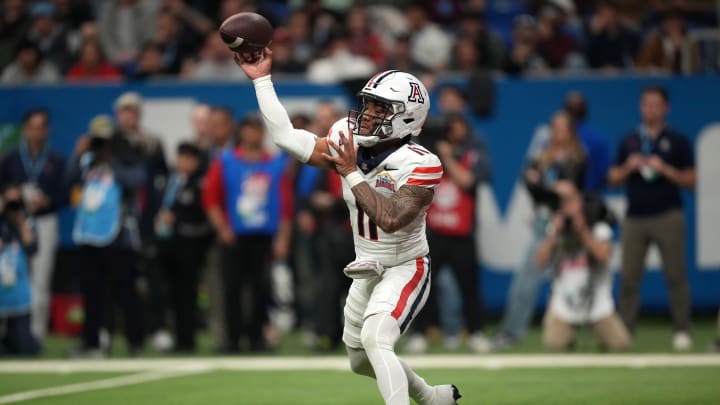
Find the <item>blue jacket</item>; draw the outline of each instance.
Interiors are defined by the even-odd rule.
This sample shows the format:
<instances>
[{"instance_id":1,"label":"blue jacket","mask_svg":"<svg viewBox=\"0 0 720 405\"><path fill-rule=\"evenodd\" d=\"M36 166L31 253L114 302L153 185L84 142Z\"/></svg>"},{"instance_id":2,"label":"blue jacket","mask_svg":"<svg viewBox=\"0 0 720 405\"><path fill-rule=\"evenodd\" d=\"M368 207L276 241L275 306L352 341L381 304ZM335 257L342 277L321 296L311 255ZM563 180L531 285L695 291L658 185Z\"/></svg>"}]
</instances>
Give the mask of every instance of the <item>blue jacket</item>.
<instances>
[{"instance_id":1,"label":"blue jacket","mask_svg":"<svg viewBox=\"0 0 720 405\"><path fill-rule=\"evenodd\" d=\"M36 251L36 244L28 246L22 244L18 231L5 220L0 218L0 239L2 243L0 250L0 316L24 315L30 312L31 302L31 286L29 278L29 256Z\"/></svg>"},{"instance_id":2,"label":"blue jacket","mask_svg":"<svg viewBox=\"0 0 720 405\"><path fill-rule=\"evenodd\" d=\"M140 211L138 205L136 190L146 181L146 171L142 162L124 162L117 159L111 159L107 168L112 174L113 181L117 186L119 194L120 206L118 210L112 209L98 211L97 215L111 215L106 220L115 222L118 227L116 236L112 243L121 247L139 250L141 246L140 231ZM98 165L94 162L90 153L84 155L79 159L75 159L69 167L66 181L70 186L79 185L85 189L90 183L98 180L89 174ZM101 232L109 231L106 229Z\"/></svg>"},{"instance_id":3,"label":"blue jacket","mask_svg":"<svg viewBox=\"0 0 720 405\"><path fill-rule=\"evenodd\" d=\"M219 158L222 164L222 174L224 185L227 210L232 227L238 235L253 234L259 234L274 235L279 226L282 211L281 196L281 181L287 165L287 155L282 154L271 159L257 162L249 162L236 158L231 150L226 150Z\"/></svg>"}]
</instances>

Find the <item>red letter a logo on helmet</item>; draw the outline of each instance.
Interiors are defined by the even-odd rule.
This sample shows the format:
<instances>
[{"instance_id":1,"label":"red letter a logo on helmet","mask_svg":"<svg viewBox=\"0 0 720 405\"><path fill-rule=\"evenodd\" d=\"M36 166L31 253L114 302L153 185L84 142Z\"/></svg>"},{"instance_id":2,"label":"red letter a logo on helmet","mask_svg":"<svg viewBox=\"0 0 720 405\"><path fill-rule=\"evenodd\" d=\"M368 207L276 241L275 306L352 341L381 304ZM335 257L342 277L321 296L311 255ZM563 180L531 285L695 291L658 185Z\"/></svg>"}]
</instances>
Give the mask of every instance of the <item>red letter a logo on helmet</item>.
<instances>
[{"instance_id":1,"label":"red letter a logo on helmet","mask_svg":"<svg viewBox=\"0 0 720 405\"><path fill-rule=\"evenodd\" d=\"M409 82L411 89L410 93L408 97L408 101L410 101L424 104L425 100L420 87L418 83L413 82Z\"/></svg>"}]
</instances>

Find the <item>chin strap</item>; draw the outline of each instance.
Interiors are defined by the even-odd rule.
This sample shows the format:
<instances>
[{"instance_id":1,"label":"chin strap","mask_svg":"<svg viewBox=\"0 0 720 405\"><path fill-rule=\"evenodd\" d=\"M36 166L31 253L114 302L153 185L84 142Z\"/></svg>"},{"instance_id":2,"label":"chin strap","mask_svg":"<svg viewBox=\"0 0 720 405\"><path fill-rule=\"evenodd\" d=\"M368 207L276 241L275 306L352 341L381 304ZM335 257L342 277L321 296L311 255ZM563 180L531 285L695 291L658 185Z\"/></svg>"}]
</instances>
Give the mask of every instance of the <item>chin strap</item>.
<instances>
[{"instance_id":1,"label":"chin strap","mask_svg":"<svg viewBox=\"0 0 720 405\"><path fill-rule=\"evenodd\" d=\"M357 144L364 147L371 147L375 145L380 142L380 137L378 136L372 136L354 135L355 139L357 140Z\"/></svg>"}]
</instances>

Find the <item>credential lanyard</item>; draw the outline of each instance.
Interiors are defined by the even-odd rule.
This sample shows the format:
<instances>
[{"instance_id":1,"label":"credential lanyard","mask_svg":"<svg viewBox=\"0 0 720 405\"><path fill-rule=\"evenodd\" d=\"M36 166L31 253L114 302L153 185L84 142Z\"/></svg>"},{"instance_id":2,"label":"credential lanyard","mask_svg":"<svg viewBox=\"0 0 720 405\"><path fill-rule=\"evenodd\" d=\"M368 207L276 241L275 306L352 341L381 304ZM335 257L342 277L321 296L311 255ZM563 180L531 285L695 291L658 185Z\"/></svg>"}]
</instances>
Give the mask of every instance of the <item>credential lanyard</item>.
<instances>
[{"instance_id":1,"label":"credential lanyard","mask_svg":"<svg viewBox=\"0 0 720 405\"><path fill-rule=\"evenodd\" d=\"M40 175L49 156L49 151L46 145L44 146L41 152L36 159L33 160L26 140L23 140L19 146L19 152L25 173L30 182L36 183Z\"/></svg>"}]
</instances>

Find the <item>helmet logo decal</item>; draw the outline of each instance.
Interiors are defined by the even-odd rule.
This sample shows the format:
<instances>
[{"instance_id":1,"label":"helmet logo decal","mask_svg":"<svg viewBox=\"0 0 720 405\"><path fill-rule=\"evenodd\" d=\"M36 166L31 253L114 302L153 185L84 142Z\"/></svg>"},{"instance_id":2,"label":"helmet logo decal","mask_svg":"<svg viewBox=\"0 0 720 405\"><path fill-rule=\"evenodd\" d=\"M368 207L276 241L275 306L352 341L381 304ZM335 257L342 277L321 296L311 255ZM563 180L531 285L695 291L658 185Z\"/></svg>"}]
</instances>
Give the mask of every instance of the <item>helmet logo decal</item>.
<instances>
[{"instance_id":1,"label":"helmet logo decal","mask_svg":"<svg viewBox=\"0 0 720 405\"><path fill-rule=\"evenodd\" d=\"M425 103L425 99L423 95L419 84L414 82L409 82L411 89L410 93L408 97L408 101L415 102L423 104Z\"/></svg>"}]
</instances>

